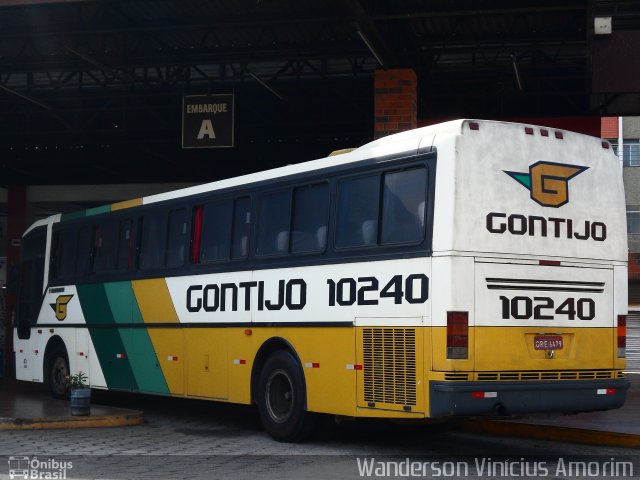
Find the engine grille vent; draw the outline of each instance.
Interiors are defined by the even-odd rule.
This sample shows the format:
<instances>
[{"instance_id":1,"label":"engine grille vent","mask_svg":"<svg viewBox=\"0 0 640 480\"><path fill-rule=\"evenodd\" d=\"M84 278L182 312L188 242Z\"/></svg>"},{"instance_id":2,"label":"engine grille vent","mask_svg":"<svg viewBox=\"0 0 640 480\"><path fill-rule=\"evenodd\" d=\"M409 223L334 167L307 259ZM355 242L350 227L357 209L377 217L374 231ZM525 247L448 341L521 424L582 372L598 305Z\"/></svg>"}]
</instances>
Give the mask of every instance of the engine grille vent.
<instances>
[{"instance_id":1,"label":"engine grille vent","mask_svg":"<svg viewBox=\"0 0 640 480\"><path fill-rule=\"evenodd\" d=\"M382 403L409 406L416 406L416 334L415 329L393 328L363 328L363 363L364 401L370 403Z\"/></svg>"},{"instance_id":2,"label":"engine grille vent","mask_svg":"<svg viewBox=\"0 0 640 480\"><path fill-rule=\"evenodd\" d=\"M465 381L469 380L469 374L467 373L448 373L448 372L444 374L444 380L449 381Z\"/></svg>"},{"instance_id":3,"label":"engine grille vent","mask_svg":"<svg viewBox=\"0 0 640 480\"><path fill-rule=\"evenodd\" d=\"M519 372L515 371L499 372L477 372L477 381L509 381L532 380L591 380L606 379L625 378L622 372L607 370L599 370L591 371L587 370L581 371L565 371L529 371Z\"/></svg>"}]
</instances>

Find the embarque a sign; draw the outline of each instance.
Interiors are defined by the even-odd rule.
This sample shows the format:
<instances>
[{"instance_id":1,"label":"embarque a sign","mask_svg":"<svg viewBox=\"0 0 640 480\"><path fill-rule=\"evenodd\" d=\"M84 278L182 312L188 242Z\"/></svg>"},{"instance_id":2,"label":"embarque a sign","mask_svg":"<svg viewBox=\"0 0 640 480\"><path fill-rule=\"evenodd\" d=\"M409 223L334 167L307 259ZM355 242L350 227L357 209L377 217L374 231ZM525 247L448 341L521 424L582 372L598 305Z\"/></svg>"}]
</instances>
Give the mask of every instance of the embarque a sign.
<instances>
[{"instance_id":1,"label":"embarque a sign","mask_svg":"<svg viewBox=\"0 0 640 480\"><path fill-rule=\"evenodd\" d=\"M206 95L184 96L182 117L183 123L182 148L211 148L234 147L234 96L230 94L222 95Z\"/></svg>"}]
</instances>

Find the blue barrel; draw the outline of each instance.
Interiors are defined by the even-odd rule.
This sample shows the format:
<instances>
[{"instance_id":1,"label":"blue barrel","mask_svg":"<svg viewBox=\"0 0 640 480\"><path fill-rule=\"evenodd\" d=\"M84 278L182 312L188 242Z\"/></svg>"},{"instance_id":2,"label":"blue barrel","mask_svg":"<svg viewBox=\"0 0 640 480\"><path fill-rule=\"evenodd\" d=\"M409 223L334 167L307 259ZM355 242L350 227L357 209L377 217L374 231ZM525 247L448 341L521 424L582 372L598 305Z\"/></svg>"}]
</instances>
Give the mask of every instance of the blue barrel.
<instances>
[{"instance_id":1,"label":"blue barrel","mask_svg":"<svg viewBox=\"0 0 640 480\"><path fill-rule=\"evenodd\" d=\"M86 416L90 415L91 388L83 388L81 389L72 389L70 393L70 411L72 416Z\"/></svg>"}]
</instances>

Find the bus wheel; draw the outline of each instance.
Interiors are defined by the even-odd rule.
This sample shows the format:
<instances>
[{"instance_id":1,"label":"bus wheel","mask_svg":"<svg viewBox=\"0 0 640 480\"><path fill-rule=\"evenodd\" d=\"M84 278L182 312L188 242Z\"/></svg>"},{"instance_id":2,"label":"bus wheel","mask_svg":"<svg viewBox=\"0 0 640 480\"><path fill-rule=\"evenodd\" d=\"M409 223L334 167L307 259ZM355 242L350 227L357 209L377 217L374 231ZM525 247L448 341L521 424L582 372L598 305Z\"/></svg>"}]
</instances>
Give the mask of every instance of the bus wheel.
<instances>
[{"instance_id":1,"label":"bus wheel","mask_svg":"<svg viewBox=\"0 0 640 480\"><path fill-rule=\"evenodd\" d=\"M306 411L306 393L304 377L301 367L291 353L281 350L273 353L267 360L260 373L258 385L258 407L262 423L265 429L275 440L285 442L296 442L305 440L312 432L317 417L313 413Z\"/></svg>"},{"instance_id":2,"label":"bus wheel","mask_svg":"<svg viewBox=\"0 0 640 480\"><path fill-rule=\"evenodd\" d=\"M69 374L69 363L66 351L62 348L56 348L48 357L47 379L51 395L55 398L68 398L69 394L69 388L66 382L66 378Z\"/></svg>"}]
</instances>

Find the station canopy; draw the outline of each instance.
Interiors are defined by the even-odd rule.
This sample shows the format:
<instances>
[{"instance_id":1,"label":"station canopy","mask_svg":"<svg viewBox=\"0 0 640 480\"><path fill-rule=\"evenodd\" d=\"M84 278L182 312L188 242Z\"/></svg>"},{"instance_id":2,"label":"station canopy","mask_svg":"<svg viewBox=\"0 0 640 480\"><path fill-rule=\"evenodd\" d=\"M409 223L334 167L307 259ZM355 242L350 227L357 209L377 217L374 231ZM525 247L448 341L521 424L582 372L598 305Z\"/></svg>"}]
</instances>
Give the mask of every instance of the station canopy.
<instances>
[{"instance_id":1,"label":"station canopy","mask_svg":"<svg viewBox=\"0 0 640 480\"><path fill-rule=\"evenodd\" d=\"M373 138L373 76L376 69L414 69L418 79L418 118L427 123L459 117L499 118L602 115L610 112L623 93L593 92L592 84L593 17L613 17L614 32L640 31L640 1L541 1L455 0L444 2L373 0L219 0L68 0L64 1L0 0L0 186L27 184L69 184L178 181L201 182L321 157L333 150L362 145ZM233 95L235 102L234 147L228 148L184 150L181 141L183 96L208 94Z\"/></svg>"}]
</instances>

